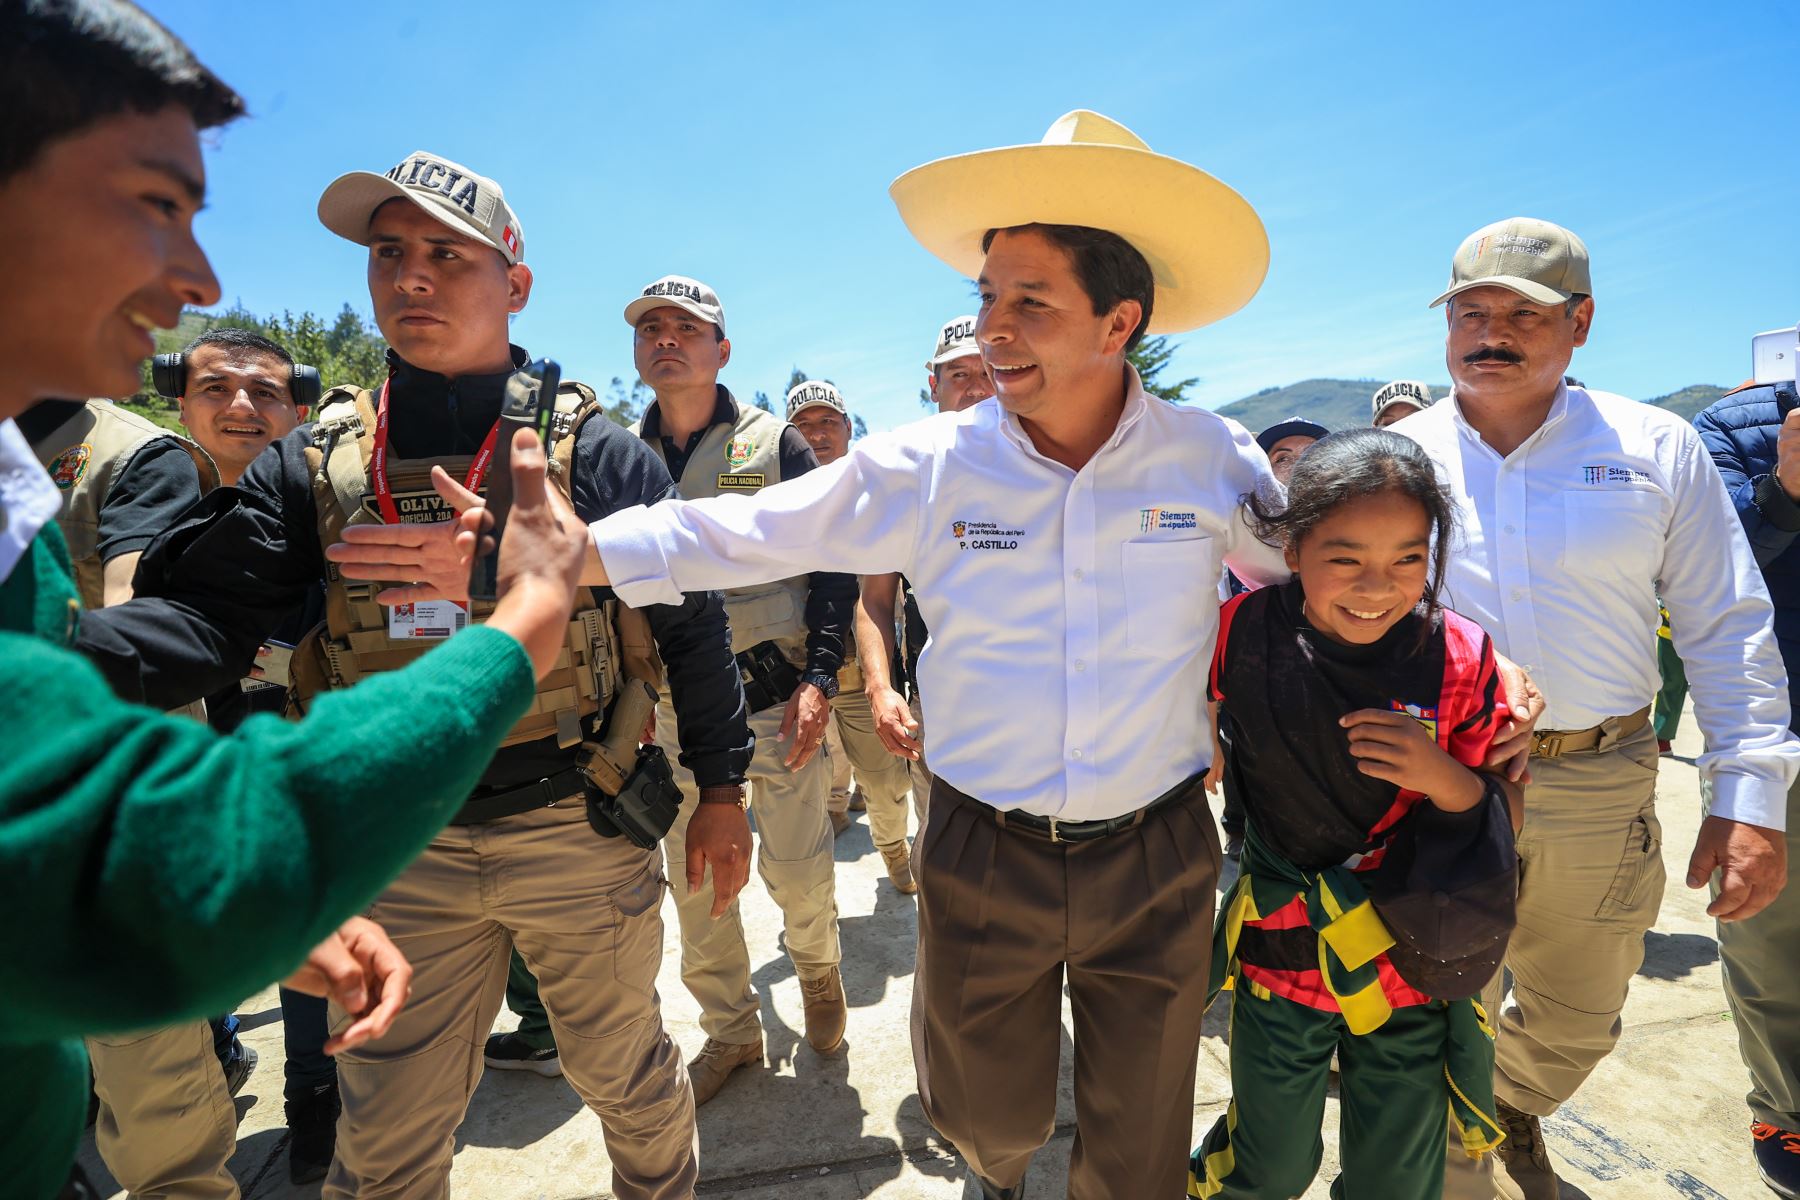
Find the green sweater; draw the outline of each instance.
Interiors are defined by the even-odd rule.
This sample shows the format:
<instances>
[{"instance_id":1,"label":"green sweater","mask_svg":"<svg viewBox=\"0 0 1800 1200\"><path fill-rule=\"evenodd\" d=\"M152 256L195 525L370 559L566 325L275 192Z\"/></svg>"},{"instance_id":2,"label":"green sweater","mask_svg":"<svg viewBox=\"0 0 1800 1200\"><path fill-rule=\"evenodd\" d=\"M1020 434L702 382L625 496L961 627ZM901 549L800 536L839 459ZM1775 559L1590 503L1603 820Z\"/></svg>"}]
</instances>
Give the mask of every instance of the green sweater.
<instances>
[{"instance_id":1,"label":"green sweater","mask_svg":"<svg viewBox=\"0 0 1800 1200\"><path fill-rule=\"evenodd\" d=\"M293 968L346 918L359 912L414 858L466 798L509 727L523 715L534 693L533 671L521 646L502 631L472 627L411 665L320 700L300 724L261 715L224 737L187 717L169 716L117 700L87 661L65 648L79 615L61 536L49 525L0 588L0 913L8 931L0 955L0 1143L8 1196L50 1196L64 1183L82 1126L87 1086L82 1034L151 1027L225 1010Z\"/></svg>"}]
</instances>

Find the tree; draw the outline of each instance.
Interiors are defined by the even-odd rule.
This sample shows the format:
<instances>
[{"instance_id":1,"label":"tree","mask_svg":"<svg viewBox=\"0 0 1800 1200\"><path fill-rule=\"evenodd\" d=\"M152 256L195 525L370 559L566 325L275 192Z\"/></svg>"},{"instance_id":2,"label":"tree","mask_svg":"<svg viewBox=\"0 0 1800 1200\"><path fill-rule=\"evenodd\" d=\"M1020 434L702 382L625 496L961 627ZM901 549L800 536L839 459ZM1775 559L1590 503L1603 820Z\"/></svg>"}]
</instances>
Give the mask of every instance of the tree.
<instances>
[{"instance_id":1,"label":"tree","mask_svg":"<svg viewBox=\"0 0 1800 1200\"><path fill-rule=\"evenodd\" d=\"M767 393L759 390L753 394L753 403L755 407L773 415L776 410Z\"/></svg>"},{"instance_id":2,"label":"tree","mask_svg":"<svg viewBox=\"0 0 1800 1200\"><path fill-rule=\"evenodd\" d=\"M1177 348L1167 336L1144 337L1135 348L1127 352L1127 359L1137 370L1146 391L1174 403L1184 403L1186 389L1200 382L1198 378L1190 378L1175 382L1164 381L1160 378Z\"/></svg>"},{"instance_id":3,"label":"tree","mask_svg":"<svg viewBox=\"0 0 1800 1200\"><path fill-rule=\"evenodd\" d=\"M324 388L345 384L369 386L385 377L387 342L346 303L329 327L309 310L298 315L286 310L278 317L261 318L239 304L218 313L186 312L175 329L157 333L157 354L180 351L201 334L215 328L242 328L261 334L286 349L298 363L318 368ZM148 363L144 365L138 403L156 404Z\"/></svg>"},{"instance_id":4,"label":"tree","mask_svg":"<svg viewBox=\"0 0 1800 1200\"><path fill-rule=\"evenodd\" d=\"M621 377L613 376L606 395L602 400L607 417L617 423L628 428L641 418L652 397L651 390L639 379L635 379L628 389Z\"/></svg>"},{"instance_id":5,"label":"tree","mask_svg":"<svg viewBox=\"0 0 1800 1200\"><path fill-rule=\"evenodd\" d=\"M1146 391L1175 403L1184 403L1186 389L1200 382L1198 378L1190 378L1176 382L1165 382L1160 377L1177 348L1167 336L1145 337L1136 347L1127 353L1127 359L1137 370ZM927 410L936 408L928 388L920 388L919 404Z\"/></svg>"},{"instance_id":6,"label":"tree","mask_svg":"<svg viewBox=\"0 0 1800 1200\"><path fill-rule=\"evenodd\" d=\"M852 433L852 441L867 436L868 430L865 422L859 413L851 417Z\"/></svg>"}]
</instances>

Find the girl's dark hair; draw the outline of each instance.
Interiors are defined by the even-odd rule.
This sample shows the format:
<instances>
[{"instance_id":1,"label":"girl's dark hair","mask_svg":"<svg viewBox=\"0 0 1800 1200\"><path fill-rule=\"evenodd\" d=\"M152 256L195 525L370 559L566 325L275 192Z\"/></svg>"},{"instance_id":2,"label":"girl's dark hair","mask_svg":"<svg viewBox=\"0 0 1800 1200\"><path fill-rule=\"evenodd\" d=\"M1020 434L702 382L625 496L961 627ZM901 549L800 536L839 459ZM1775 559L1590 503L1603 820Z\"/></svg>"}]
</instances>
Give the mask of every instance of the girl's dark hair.
<instances>
[{"instance_id":1,"label":"girl's dark hair","mask_svg":"<svg viewBox=\"0 0 1800 1200\"><path fill-rule=\"evenodd\" d=\"M1262 539L1296 549L1313 528L1341 503L1394 490L1414 499L1424 510L1433 525L1428 575L1421 601L1428 615L1435 616L1440 607L1447 562L1456 528L1456 506L1438 480L1434 466L1422 448L1409 437L1384 429L1360 428L1332 433L1307 447L1295 463L1288 485L1285 508L1255 494L1244 497L1254 530Z\"/></svg>"},{"instance_id":2,"label":"girl's dark hair","mask_svg":"<svg viewBox=\"0 0 1800 1200\"><path fill-rule=\"evenodd\" d=\"M201 63L183 42L129 0L0 0L0 185L32 164L47 144L78 134L101 120L129 111L151 115L172 104L186 109L200 130L221 126L244 113L241 97Z\"/></svg>"}]
</instances>

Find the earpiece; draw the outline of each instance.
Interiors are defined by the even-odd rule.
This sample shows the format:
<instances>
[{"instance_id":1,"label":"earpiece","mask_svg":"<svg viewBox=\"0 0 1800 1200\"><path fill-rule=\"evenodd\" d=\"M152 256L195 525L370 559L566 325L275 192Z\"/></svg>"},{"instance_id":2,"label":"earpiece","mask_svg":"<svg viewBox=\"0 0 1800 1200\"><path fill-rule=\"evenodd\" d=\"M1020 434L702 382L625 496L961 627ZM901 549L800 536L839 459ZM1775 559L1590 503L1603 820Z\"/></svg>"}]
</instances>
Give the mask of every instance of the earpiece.
<instances>
[{"instance_id":1,"label":"earpiece","mask_svg":"<svg viewBox=\"0 0 1800 1200\"><path fill-rule=\"evenodd\" d=\"M181 352L154 355L152 362L152 382L157 393L165 398L174 399L181 397L186 391L186 362ZM322 393L322 385L318 368L309 365L294 364L290 379L290 392L295 406L309 409L316 406Z\"/></svg>"}]
</instances>

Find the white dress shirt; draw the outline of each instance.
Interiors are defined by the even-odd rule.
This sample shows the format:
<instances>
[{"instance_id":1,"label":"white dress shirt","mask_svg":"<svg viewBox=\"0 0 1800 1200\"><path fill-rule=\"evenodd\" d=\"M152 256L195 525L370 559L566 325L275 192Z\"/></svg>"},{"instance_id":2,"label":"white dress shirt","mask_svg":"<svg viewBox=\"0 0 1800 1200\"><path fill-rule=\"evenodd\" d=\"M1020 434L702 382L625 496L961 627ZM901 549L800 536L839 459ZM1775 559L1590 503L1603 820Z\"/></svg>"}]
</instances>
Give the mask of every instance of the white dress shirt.
<instances>
[{"instance_id":1,"label":"white dress shirt","mask_svg":"<svg viewBox=\"0 0 1800 1200\"><path fill-rule=\"evenodd\" d=\"M929 761L948 784L991 805L1069 820L1103 819L1135 810L1209 765L1213 743L1205 693L1218 622L1217 579L1225 562L1245 578L1269 583L1287 577L1282 555L1250 534L1239 500L1249 492L1279 495L1265 456L1241 426L1205 410L1177 406L1147 395L1133 372L1123 413L1110 439L1079 472L1039 455L1017 419L993 402L860 440L839 462L757 493L628 509L592 525L595 542L618 595L632 605L674 601L685 591L742 586L817 569L866 574L900 571L914 584L931 635L919 660L921 691L930 698Z\"/></svg>"},{"instance_id":2,"label":"white dress shirt","mask_svg":"<svg viewBox=\"0 0 1800 1200\"><path fill-rule=\"evenodd\" d=\"M1772 632L1769 596L1723 484L1695 429L1673 413L1615 395L1560 385L1545 422L1503 460L1463 417L1455 395L1390 427L1413 438L1432 456L1460 511L1461 531L1447 571L1447 604L1487 628L1500 652L1527 669L1547 698L1539 729L1580 730L1645 707L1660 687L1657 659L1658 594L1667 605L1707 748L1697 764L1713 788L1712 814L1775 829L1785 827L1786 793L1800 769L1800 743L1790 734L1786 673Z\"/></svg>"},{"instance_id":3,"label":"white dress shirt","mask_svg":"<svg viewBox=\"0 0 1800 1200\"><path fill-rule=\"evenodd\" d=\"M62 504L62 496L12 419L0 422L0 582L9 576L41 529L59 514Z\"/></svg>"}]
</instances>

